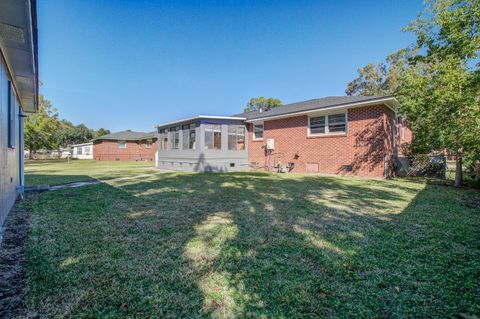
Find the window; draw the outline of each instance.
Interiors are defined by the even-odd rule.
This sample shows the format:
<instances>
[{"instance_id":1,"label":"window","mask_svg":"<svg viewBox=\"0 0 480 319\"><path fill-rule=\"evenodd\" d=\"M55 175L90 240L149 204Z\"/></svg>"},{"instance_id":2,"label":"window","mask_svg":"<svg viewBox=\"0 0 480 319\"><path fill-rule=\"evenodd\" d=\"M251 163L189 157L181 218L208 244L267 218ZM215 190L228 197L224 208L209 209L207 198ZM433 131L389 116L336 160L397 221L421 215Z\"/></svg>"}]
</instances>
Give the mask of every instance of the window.
<instances>
[{"instance_id":1,"label":"window","mask_svg":"<svg viewBox=\"0 0 480 319\"><path fill-rule=\"evenodd\" d=\"M309 117L309 135L335 134L342 133L346 133L346 113L339 114L335 114L312 117Z\"/></svg>"},{"instance_id":2,"label":"window","mask_svg":"<svg viewBox=\"0 0 480 319\"><path fill-rule=\"evenodd\" d=\"M342 114L328 115L328 127L329 133L336 132L345 132L346 130L346 126L345 113Z\"/></svg>"},{"instance_id":3,"label":"window","mask_svg":"<svg viewBox=\"0 0 480 319\"><path fill-rule=\"evenodd\" d=\"M194 150L196 147L196 124L192 124L190 125L189 134L189 149L190 149Z\"/></svg>"},{"instance_id":4,"label":"window","mask_svg":"<svg viewBox=\"0 0 480 319\"><path fill-rule=\"evenodd\" d=\"M171 138L171 149L179 149L180 145L180 127L173 127L175 128L170 128Z\"/></svg>"},{"instance_id":5,"label":"window","mask_svg":"<svg viewBox=\"0 0 480 319\"><path fill-rule=\"evenodd\" d=\"M206 124L205 127L205 148L207 149L220 150L221 148L221 125L215 124Z\"/></svg>"},{"instance_id":6,"label":"window","mask_svg":"<svg viewBox=\"0 0 480 319\"><path fill-rule=\"evenodd\" d=\"M263 139L264 125L265 124L261 123L259 124L253 124L253 140L261 140Z\"/></svg>"},{"instance_id":7,"label":"window","mask_svg":"<svg viewBox=\"0 0 480 319\"><path fill-rule=\"evenodd\" d=\"M243 126L239 126L229 125L228 128L228 149L231 150L244 150L245 148L245 129Z\"/></svg>"},{"instance_id":8,"label":"window","mask_svg":"<svg viewBox=\"0 0 480 319\"><path fill-rule=\"evenodd\" d=\"M162 137L161 146L162 150L168 150L168 133L169 133L167 129L163 129L165 130L162 130Z\"/></svg>"},{"instance_id":9,"label":"window","mask_svg":"<svg viewBox=\"0 0 480 319\"><path fill-rule=\"evenodd\" d=\"M184 125L183 128L183 149L187 150L189 149L194 150L196 146L196 124L190 124L188 125Z\"/></svg>"},{"instance_id":10,"label":"window","mask_svg":"<svg viewBox=\"0 0 480 319\"><path fill-rule=\"evenodd\" d=\"M146 142L146 148L149 149L152 147L152 139L147 139Z\"/></svg>"},{"instance_id":11,"label":"window","mask_svg":"<svg viewBox=\"0 0 480 319\"><path fill-rule=\"evenodd\" d=\"M16 98L14 93L13 91L13 87L10 81L8 81L8 102L7 100L8 106L8 147L13 148L15 148L15 134L16 130L15 125L16 127L15 116L15 102Z\"/></svg>"},{"instance_id":12,"label":"window","mask_svg":"<svg viewBox=\"0 0 480 319\"><path fill-rule=\"evenodd\" d=\"M83 154L83 150L82 147L77 147L77 155L82 155Z\"/></svg>"},{"instance_id":13,"label":"window","mask_svg":"<svg viewBox=\"0 0 480 319\"><path fill-rule=\"evenodd\" d=\"M117 143L118 148L123 149L127 148L126 147L126 141L124 140L118 140Z\"/></svg>"},{"instance_id":14,"label":"window","mask_svg":"<svg viewBox=\"0 0 480 319\"><path fill-rule=\"evenodd\" d=\"M324 116L321 116L317 117L311 117L310 120L310 134L324 134L325 132L326 117Z\"/></svg>"},{"instance_id":15,"label":"window","mask_svg":"<svg viewBox=\"0 0 480 319\"><path fill-rule=\"evenodd\" d=\"M85 155L90 155L91 148L87 146L87 147L84 148Z\"/></svg>"}]
</instances>

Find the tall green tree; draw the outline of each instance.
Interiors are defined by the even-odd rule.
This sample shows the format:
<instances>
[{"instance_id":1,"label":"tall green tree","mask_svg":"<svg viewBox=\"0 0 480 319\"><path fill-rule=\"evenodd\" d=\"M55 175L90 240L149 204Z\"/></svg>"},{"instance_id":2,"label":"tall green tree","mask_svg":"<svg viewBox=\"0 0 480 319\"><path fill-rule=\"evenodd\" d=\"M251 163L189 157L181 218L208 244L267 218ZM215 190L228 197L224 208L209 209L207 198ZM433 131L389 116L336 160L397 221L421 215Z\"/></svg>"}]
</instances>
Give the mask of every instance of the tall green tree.
<instances>
[{"instance_id":1,"label":"tall green tree","mask_svg":"<svg viewBox=\"0 0 480 319\"><path fill-rule=\"evenodd\" d=\"M106 135L111 133L110 130L103 128L101 128L99 129L93 133L93 138L97 138L101 136Z\"/></svg>"},{"instance_id":2,"label":"tall green tree","mask_svg":"<svg viewBox=\"0 0 480 319\"><path fill-rule=\"evenodd\" d=\"M480 74L478 62L480 47L480 0L430 0L425 3L425 7L418 19L406 27L404 31L410 31L416 34L416 43L410 47L389 56L385 62L376 66L372 65L359 69L359 76L348 84L346 93L352 95L385 95L394 94L400 101L400 112L407 116L414 135L413 150L419 152L426 152L447 149L457 154L455 186L462 186L462 159L465 157L471 165L480 158Z\"/></svg>"},{"instance_id":3,"label":"tall green tree","mask_svg":"<svg viewBox=\"0 0 480 319\"><path fill-rule=\"evenodd\" d=\"M57 132L60 125L57 110L53 108L50 101L45 99L42 95L39 98L39 109L37 113L31 114L26 117L24 123L24 138L25 146L30 152L31 159L34 153L41 149L56 149L59 145L57 137Z\"/></svg>"},{"instance_id":4,"label":"tall green tree","mask_svg":"<svg viewBox=\"0 0 480 319\"><path fill-rule=\"evenodd\" d=\"M245 110L244 108L244 112L251 112L258 111L263 110L261 111L266 111L270 110L270 109L281 105L282 103L279 99L273 98L267 98L260 96L262 97L255 98L251 98L247 104Z\"/></svg>"},{"instance_id":5,"label":"tall green tree","mask_svg":"<svg viewBox=\"0 0 480 319\"><path fill-rule=\"evenodd\" d=\"M480 0L437 0L427 2L424 10L418 19L411 23L405 30L416 33L417 40L414 48L418 53L410 60L410 65L403 74L403 85L397 92L403 109L413 124L416 144L426 149L448 149L456 153L456 163L455 186L462 186L462 161L464 156L474 162L480 159L478 150L480 143L480 95L478 58L480 53Z\"/></svg>"},{"instance_id":6,"label":"tall green tree","mask_svg":"<svg viewBox=\"0 0 480 319\"><path fill-rule=\"evenodd\" d=\"M365 66L358 69L358 77L348 83L345 92L348 95L372 96L376 95L378 96L393 95L401 84L401 80L402 72L408 64L409 59L416 53L410 49L402 49L395 53L389 55L384 62L382 62L376 65L370 63Z\"/></svg>"},{"instance_id":7,"label":"tall green tree","mask_svg":"<svg viewBox=\"0 0 480 319\"><path fill-rule=\"evenodd\" d=\"M83 124L74 125L70 122L66 120L60 120L60 126L57 132L57 137L59 146L63 147L67 147L76 144L84 143L88 142L93 138L94 134L94 130L90 129Z\"/></svg>"}]
</instances>

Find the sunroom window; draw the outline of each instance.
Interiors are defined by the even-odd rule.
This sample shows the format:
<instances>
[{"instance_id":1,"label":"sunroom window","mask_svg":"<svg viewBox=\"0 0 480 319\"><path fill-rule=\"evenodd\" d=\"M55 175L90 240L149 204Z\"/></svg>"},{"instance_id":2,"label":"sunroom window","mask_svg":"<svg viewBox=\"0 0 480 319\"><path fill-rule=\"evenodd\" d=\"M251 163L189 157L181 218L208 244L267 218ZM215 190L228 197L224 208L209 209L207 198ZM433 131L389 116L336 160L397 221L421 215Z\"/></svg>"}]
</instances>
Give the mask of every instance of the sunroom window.
<instances>
[{"instance_id":1,"label":"sunroom window","mask_svg":"<svg viewBox=\"0 0 480 319\"><path fill-rule=\"evenodd\" d=\"M228 149L231 150L244 150L245 148L245 129L243 126L233 125L229 125L228 130Z\"/></svg>"},{"instance_id":2,"label":"sunroom window","mask_svg":"<svg viewBox=\"0 0 480 319\"><path fill-rule=\"evenodd\" d=\"M205 127L205 147L206 149L219 150L221 149L221 125L217 124L206 124Z\"/></svg>"},{"instance_id":3,"label":"sunroom window","mask_svg":"<svg viewBox=\"0 0 480 319\"><path fill-rule=\"evenodd\" d=\"M184 125L183 128L183 149L186 150L191 149L189 150L194 150L196 145L196 124L194 123L195 124Z\"/></svg>"}]
</instances>

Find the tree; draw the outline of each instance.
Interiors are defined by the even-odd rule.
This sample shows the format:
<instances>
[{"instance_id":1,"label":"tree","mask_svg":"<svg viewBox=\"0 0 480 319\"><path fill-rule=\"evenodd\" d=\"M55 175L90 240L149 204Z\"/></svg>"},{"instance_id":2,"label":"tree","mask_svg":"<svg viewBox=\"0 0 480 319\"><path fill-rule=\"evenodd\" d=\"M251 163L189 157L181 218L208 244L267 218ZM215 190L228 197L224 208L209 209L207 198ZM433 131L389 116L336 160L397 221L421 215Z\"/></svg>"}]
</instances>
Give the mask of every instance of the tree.
<instances>
[{"instance_id":1,"label":"tree","mask_svg":"<svg viewBox=\"0 0 480 319\"><path fill-rule=\"evenodd\" d=\"M100 137L101 136L106 135L111 133L110 130L102 128L100 128L100 129L94 132L93 137L96 138Z\"/></svg>"},{"instance_id":2,"label":"tree","mask_svg":"<svg viewBox=\"0 0 480 319\"><path fill-rule=\"evenodd\" d=\"M462 158L466 158L472 166L480 157L480 73L478 61L480 48L480 2L476 0L430 0L417 20L408 25L404 30L414 32L417 38L415 44L388 57L386 63L382 63L377 66L371 65L359 69L359 77L348 84L346 93L350 95L394 95L400 100L400 112L407 117L414 135L413 150L417 152L428 152L447 149L457 154L455 186L462 186Z\"/></svg>"},{"instance_id":3,"label":"tree","mask_svg":"<svg viewBox=\"0 0 480 319\"><path fill-rule=\"evenodd\" d=\"M475 157L475 146L480 144L480 126L477 120L480 118L478 93L472 85L473 78L472 73L467 71L467 66L458 59L450 58L449 60L439 61L435 63L426 63L418 62L406 71L402 87L396 92L400 101L402 113L407 114L415 136L414 151L418 153L423 153L438 150L448 149L457 153L456 175L455 186L462 186L462 157L465 153Z\"/></svg>"},{"instance_id":4,"label":"tree","mask_svg":"<svg viewBox=\"0 0 480 319\"><path fill-rule=\"evenodd\" d=\"M415 48L418 53L411 60L410 65L404 73L403 86L398 93L403 110L409 117L414 126L415 142L424 148L437 149L447 149L456 152L456 163L455 186L462 186L462 159L464 155L474 162L480 158L478 149L480 142L480 86L478 61L480 50L480 2L476 0L438 0L427 2L425 9L417 20L412 23L404 30L414 32L417 37Z\"/></svg>"},{"instance_id":5,"label":"tree","mask_svg":"<svg viewBox=\"0 0 480 319\"><path fill-rule=\"evenodd\" d=\"M84 124L74 125L70 122L66 120L61 120L59 128L57 132L56 137L58 141L59 146L63 147L67 147L76 144L85 143L91 140L94 135L94 131L85 126Z\"/></svg>"},{"instance_id":6,"label":"tree","mask_svg":"<svg viewBox=\"0 0 480 319\"><path fill-rule=\"evenodd\" d=\"M39 108L38 112L27 116L24 123L24 142L26 147L30 152L30 158L32 158L34 153L41 149L55 149L58 147L57 132L60 124L58 120L58 115L56 109L53 108L50 101L45 99L40 94L39 99Z\"/></svg>"},{"instance_id":7,"label":"tree","mask_svg":"<svg viewBox=\"0 0 480 319\"><path fill-rule=\"evenodd\" d=\"M262 110L263 111L267 111L282 104L280 100L275 98L267 98L260 96L262 97L255 98L251 98L243 112L253 112Z\"/></svg>"},{"instance_id":8,"label":"tree","mask_svg":"<svg viewBox=\"0 0 480 319\"><path fill-rule=\"evenodd\" d=\"M57 110L53 108L51 102L42 96L39 96L39 111L26 117L24 124L25 130L25 146L30 152L31 158L35 152L41 149L53 150L62 147L68 147L74 144L86 143L96 137L111 133L108 129L100 128L97 132L83 124L75 125L71 122L65 119L59 120Z\"/></svg>"},{"instance_id":9,"label":"tree","mask_svg":"<svg viewBox=\"0 0 480 319\"><path fill-rule=\"evenodd\" d=\"M405 68L408 63L408 59L414 54L414 51L407 49L402 49L395 53L388 56L385 62L382 62L377 65L370 63L365 66L358 69L358 77L347 84L346 95L373 96L375 95L380 96L393 95L401 84L401 73Z\"/></svg>"}]
</instances>

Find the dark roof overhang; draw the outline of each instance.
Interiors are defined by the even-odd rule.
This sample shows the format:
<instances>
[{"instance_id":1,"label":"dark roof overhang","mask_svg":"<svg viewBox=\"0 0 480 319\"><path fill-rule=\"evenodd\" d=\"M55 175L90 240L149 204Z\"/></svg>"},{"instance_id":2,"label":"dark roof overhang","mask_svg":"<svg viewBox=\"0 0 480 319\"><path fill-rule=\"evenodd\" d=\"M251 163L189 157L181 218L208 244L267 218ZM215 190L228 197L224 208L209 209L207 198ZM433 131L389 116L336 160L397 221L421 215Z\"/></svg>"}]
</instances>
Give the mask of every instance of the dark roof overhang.
<instances>
[{"instance_id":1,"label":"dark roof overhang","mask_svg":"<svg viewBox=\"0 0 480 319\"><path fill-rule=\"evenodd\" d=\"M0 0L0 53L6 64L7 71L11 79L22 108L23 112L36 112L38 109L38 51L37 16L36 0Z\"/></svg>"}]
</instances>

